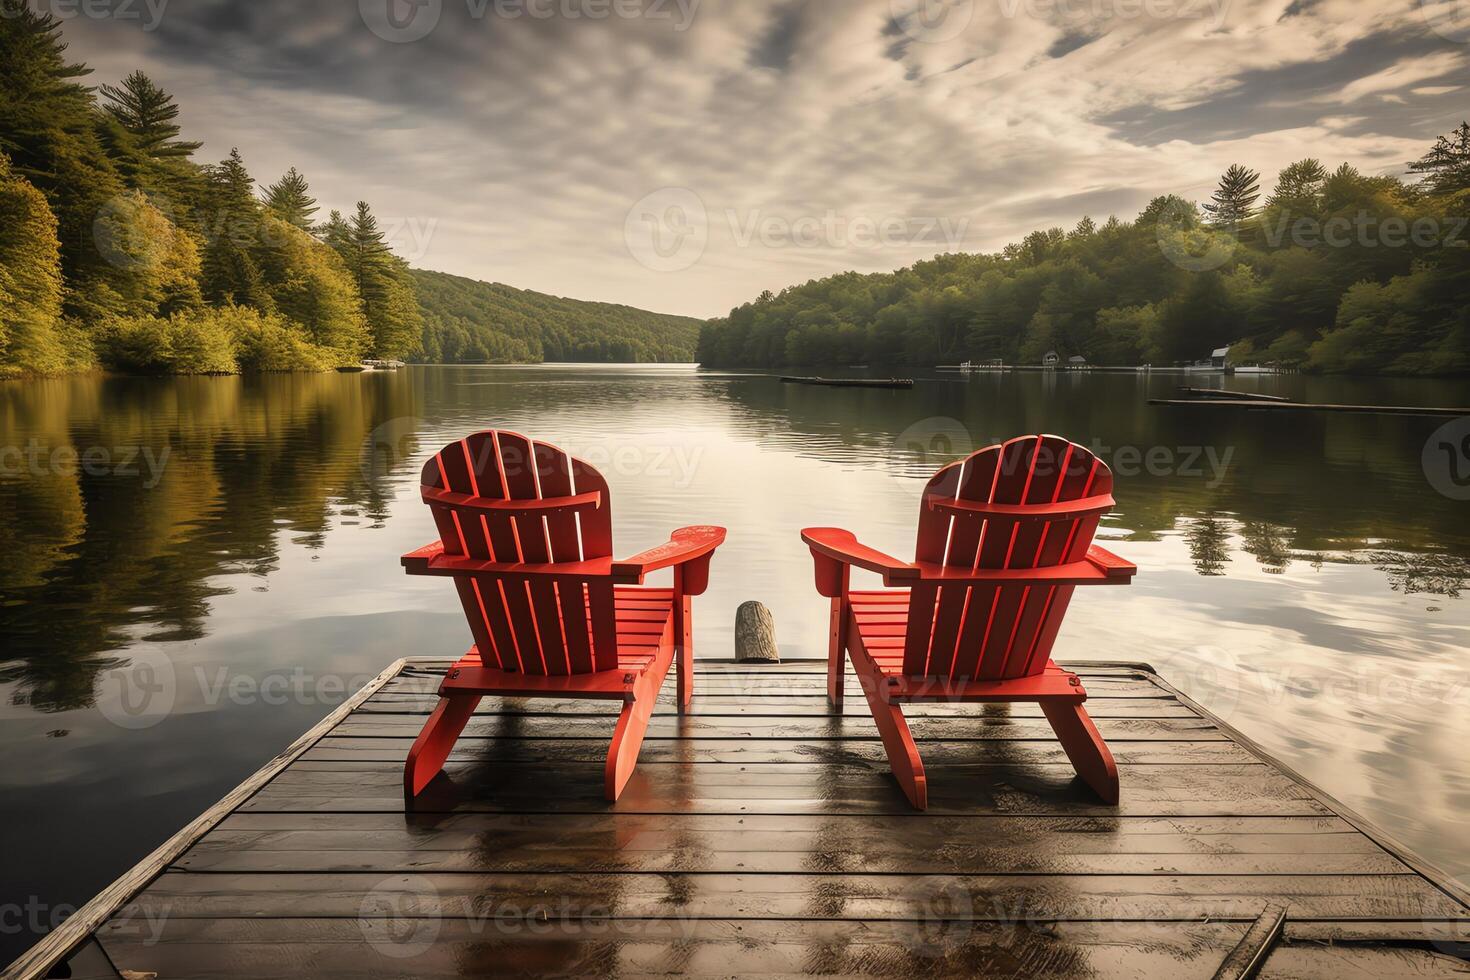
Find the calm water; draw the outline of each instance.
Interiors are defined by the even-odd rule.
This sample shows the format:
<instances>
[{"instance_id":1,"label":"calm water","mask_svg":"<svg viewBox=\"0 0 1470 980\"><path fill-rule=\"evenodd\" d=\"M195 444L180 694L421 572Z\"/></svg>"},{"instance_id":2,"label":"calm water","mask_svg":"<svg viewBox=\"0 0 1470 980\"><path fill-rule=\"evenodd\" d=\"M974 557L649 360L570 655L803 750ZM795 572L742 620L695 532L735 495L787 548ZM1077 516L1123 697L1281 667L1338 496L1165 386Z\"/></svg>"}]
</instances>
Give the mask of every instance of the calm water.
<instances>
[{"instance_id":1,"label":"calm water","mask_svg":"<svg viewBox=\"0 0 1470 980\"><path fill-rule=\"evenodd\" d=\"M1437 421L1373 417L1247 415L1148 408L1147 396L1171 394L1178 377L998 375L929 381L910 393L785 387L769 376L697 373L692 367L560 367L415 369L392 375L159 380L91 379L0 385L0 685L0 904L0 963L30 943L31 933L82 902L247 776L386 664L403 655L459 655L470 640L452 592L443 582L406 579L396 558L435 537L416 488L418 464L437 447L478 427L510 427L556 442L601 466L612 484L618 553L638 552L683 523L725 523L732 531L696 617L699 652L728 658L735 606L756 598L773 608L786 657L825 656L826 604L813 592L800 527L845 525L882 550L910 555L919 487L950 453L1018 434L1052 430L1093 446L1116 465L1120 506L1103 535L1143 570L1133 587L1079 595L1059 643L1058 658L1145 661L1335 795L1455 873L1469 876L1470 606L1470 507L1433 489L1421 459ZM1230 383L1317 401L1440 404L1470 403L1464 384L1242 377ZM145 702L125 698L141 678L163 693Z\"/></svg>"}]
</instances>

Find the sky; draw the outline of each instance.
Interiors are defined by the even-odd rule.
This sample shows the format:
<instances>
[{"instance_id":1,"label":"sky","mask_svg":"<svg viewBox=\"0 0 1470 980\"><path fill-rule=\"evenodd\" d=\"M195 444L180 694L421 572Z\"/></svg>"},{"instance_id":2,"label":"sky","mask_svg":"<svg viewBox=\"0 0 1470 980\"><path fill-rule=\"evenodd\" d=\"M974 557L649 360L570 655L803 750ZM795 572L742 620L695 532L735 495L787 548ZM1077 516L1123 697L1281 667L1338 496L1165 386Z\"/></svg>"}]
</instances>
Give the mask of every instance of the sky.
<instances>
[{"instance_id":1,"label":"sky","mask_svg":"<svg viewBox=\"0 0 1470 980\"><path fill-rule=\"evenodd\" d=\"M63 19L72 54L95 68L94 85L142 68L180 100L186 136L206 142L199 159L216 161L238 146L257 181L268 184L293 165L306 175L325 210L368 200L413 265L544 292L702 317L722 315L759 294L848 270L886 272L947 251L993 251L1039 227L1073 227L1082 216L1132 218L1158 193L1203 200L1232 162L1261 170L1267 190L1282 166L1305 156L1395 174L1470 114L1470 0L32 0Z\"/></svg>"}]
</instances>

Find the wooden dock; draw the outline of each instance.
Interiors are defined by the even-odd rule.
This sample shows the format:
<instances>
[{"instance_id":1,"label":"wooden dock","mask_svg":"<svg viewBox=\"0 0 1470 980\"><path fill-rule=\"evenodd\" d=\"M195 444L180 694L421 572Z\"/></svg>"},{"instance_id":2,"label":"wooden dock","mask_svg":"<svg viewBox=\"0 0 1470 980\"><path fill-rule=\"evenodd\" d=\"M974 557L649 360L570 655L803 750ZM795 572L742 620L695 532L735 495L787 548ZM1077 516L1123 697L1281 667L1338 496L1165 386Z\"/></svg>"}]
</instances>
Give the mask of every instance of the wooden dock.
<instances>
[{"instance_id":1,"label":"wooden dock","mask_svg":"<svg viewBox=\"0 0 1470 980\"><path fill-rule=\"evenodd\" d=\"M750 667L700 661L693 712L681 721L669 685L633 780L617 805L602 799L603 757L615 705L485 700L441 778L405 813L400 780L405 753L431 707L445 662L403 661L392 668L13 965L5 980L40 977L69 957L69 977L356 977L841 974L911 976L1214 978L1225 964L1255 964L1255 938L1274 936L1271 905L1286 908L1285 930L1258 975L1279 978L1470 976L1470 905L1452 883L1218 722L1142 665L1076 665L1092 697L1089 708L1120 762L1122 806L1107 808L1078 783L1036 706L915 705L907 709L928 763L931 809L913 812L894 781L854 679L846 716L829 713L821 663Z\"/></svg>"}]
</instances>

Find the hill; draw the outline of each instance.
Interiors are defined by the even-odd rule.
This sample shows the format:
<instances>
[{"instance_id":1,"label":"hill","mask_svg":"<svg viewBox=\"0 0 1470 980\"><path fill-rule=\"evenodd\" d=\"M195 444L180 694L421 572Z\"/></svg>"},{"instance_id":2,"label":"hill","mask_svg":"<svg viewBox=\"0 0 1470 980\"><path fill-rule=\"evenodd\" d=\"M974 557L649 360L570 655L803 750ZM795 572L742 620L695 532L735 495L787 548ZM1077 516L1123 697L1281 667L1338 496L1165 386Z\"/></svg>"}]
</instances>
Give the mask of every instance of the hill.
<instances>
[{"instance_id":1,"label":"hill","mask_svg":"<svg viewBox=\"0 0 1470 980\"><path fill-rule=\"evenodd\" d=\"M414 359L431 363L499 362L524 363L579 361L596 362L672 362L693 361L701 320L655 313L620 305L573 300L432 271L411 271L424 320L423 351Z\"/></svg>"},{"instance_id":2,"label":"hill","mask_svg":"<svg viewBox=\"0 0 1470 980\"><path fill-rule=\"evenodd\" d=\"M1095 366L1193 362L1228 344L1236 364L1267 363L1321 372L1470 375L1470 258L1464 217L1470 204L1470 122L1438 141L1426 157L1409 167L1421 180L1367 175L1346 164L1332 172L1312 158L1288 166L1264 203L1257 172L1233 165L1203 208L1174 196L1157 197L1135 221L1083 219L1074 230L1042 229L994 254L948 254L887 274L847 273L766 294L703 327L698 360L709 367L873 364L884 368L1001 359L1008 363L1039 364L1048 353L1084 357Z\"/></svg>"}]
</instances>

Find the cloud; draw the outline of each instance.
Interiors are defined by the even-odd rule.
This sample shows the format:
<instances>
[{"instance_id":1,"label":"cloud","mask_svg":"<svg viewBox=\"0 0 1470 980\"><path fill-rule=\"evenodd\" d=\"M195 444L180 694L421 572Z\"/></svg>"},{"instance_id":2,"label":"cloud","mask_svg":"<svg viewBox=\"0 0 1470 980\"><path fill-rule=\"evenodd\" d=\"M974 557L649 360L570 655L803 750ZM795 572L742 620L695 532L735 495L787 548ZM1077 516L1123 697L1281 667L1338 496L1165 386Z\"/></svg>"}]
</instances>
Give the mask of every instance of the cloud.
<instances>
[{"instance_id":1,"label":"cloud","mask_svg":"<svg viewBox=\"0 0 1470 980\"><path fill-rule=\"evenodd\" d=\"M1133 214L1157 192L1203 196L1230 162L1244 162L1269 174L1304 154L1394 173L1460 119L1443 98L1450 75L1464 74L1464 49L1427 32L1411 7L1396 0L1148 0L952 0L921 17L901 0L565 0L440 0L435 30L411 44L386 41L369 29L354 3L195 0L169 6L156 31L115 20L69 20L67 39L105 82L141 66L181 98L185 129L216 159L238 145L257 179L267 183L293 164L307 174L324 206L346 208L362 198L405 229L432 229L419 265L544 291L708 317L769 289L840 271L893 269L944 250L997 248L1044 224L1072 225L1084 212ZM648 267L627 244L630 209L662 188L687 188L704 211L668 210L667 244L677 242L679 220L703 220L708 243L698 261L672 272Z\"/></svg>"},{"instance_id":2,"label":"cloud","mask_svg":"<svg viewBox=\"0 0 1470 980\"><path fill-rule=\"evenodd\" d=\"M1466 68L1467 56L1461 52L1447 51L1400 63L1358 79L1343 88L1338 97L1343 103L1351 103L1370 96L1398 93L1421 82L1434 80Z\"/></svg>"}]
</instances>

